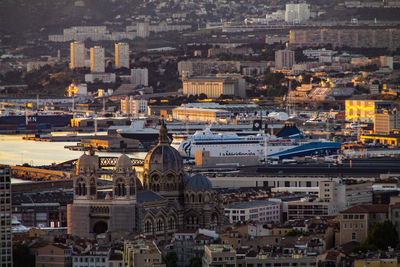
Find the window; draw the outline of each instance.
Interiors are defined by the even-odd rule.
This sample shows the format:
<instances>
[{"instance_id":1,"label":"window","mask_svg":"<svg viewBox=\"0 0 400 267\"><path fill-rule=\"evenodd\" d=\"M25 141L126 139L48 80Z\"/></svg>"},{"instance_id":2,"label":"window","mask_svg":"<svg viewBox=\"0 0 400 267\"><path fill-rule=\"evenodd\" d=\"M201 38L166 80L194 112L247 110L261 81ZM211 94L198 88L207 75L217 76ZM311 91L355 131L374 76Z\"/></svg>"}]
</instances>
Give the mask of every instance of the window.
<instances>
[{"instance_id":1,"label":"window","mask_svg":"<svg viewBox=\"0 0 400 267\"><path fill-rule=\"evenodd\" d=\"M346 229L347 228L347 224L345 223L344 223L343 228Z\"/></svg>"},{"instance_id":2,"label":"window","mask_svg":"<svg viewBox=\"0 0 400 267\"><path fill-rule=\"evenodd\" d=\"M354 232L352 232L352 240L356 240L356 233Z\"/></svg>"}]
</instances>

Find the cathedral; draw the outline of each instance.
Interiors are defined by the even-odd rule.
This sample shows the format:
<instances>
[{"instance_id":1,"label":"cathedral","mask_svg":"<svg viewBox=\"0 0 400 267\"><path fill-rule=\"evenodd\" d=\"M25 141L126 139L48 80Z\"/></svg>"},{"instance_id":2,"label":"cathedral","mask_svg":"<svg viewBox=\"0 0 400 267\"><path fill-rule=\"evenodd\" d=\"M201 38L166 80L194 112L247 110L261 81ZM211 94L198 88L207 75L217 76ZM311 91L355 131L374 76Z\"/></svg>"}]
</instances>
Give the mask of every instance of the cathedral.
<instances>
[{"instance_id":1,"label":"cathedral","mask_svg":"<svg viewBox=\"0 0 400 267\"><path fill-rule=\"evenodd\" d=\"M82 237L93 237L98 234L105 233L124 233L141 234L154 237L158 240L167 240L177 231L202 228L214 229L223 223L224 212L222 203L218 199L216 192L212 188L211 183L205 176L199 175L192 176L185 174L182 159L177 150L170 146L167 129L163 121L159 131L159 143L145 156L144 165L138 172L133 168L130 157L123 155L119 157L112 175L112 190L106 191L99 189L97 180L98 176L99 161L97 156L84 154L78 159L73 177L74 198L73 203L68 206L68 233Z\"/></svg>"}]
</instances>

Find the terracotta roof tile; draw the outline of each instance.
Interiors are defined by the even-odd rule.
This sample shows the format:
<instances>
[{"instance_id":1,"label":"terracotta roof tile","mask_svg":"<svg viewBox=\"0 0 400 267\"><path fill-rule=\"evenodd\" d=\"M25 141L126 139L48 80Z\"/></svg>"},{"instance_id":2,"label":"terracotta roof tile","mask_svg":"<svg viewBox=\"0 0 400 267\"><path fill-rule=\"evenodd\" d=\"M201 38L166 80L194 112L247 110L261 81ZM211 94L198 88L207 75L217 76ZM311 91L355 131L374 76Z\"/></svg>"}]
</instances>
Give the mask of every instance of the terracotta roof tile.
<instances>
[{"instance_id":1,"label":"terracotta roof tile","mask_svg":"<svg viewBox=\"0 0 400 267\"><path fill-rule=\"evenodd\" d=\"M341 213L383 213L388 212L388 205L386 204L372 204L368 205L360 205L354 206L345 210L340 212Z\"/></svg>"}]
</instances>

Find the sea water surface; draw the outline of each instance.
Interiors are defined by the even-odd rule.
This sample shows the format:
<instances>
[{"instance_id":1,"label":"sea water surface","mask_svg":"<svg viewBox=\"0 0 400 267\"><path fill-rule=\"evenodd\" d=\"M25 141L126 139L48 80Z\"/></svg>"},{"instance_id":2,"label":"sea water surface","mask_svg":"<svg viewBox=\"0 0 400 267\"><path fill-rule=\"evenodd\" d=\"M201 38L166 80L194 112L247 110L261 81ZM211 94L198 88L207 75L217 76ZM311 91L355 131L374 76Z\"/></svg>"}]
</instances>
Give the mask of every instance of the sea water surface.
<instances>
[{"instance_id":1,"label":"sea water surface","mask_svg":"<svg viewBox=\"0 0 400 267\"><path fill-rule=\"evenodd\" d=\"M59 163L79 158L84 153L80 151L72 151L63 147L67 145L76 145L76 142L45 142L29 141L21 139L26 135L0 135L0 164L13 165L20 165L27 163L32 166L50 165L53 163ZM127 153L127 155L132 158L144 158L146 154L145 152ZM121 153L108 153L98 152L97 155L102 156L108 156L117 157L121 155Z\"/></svg>"}]
</instances>

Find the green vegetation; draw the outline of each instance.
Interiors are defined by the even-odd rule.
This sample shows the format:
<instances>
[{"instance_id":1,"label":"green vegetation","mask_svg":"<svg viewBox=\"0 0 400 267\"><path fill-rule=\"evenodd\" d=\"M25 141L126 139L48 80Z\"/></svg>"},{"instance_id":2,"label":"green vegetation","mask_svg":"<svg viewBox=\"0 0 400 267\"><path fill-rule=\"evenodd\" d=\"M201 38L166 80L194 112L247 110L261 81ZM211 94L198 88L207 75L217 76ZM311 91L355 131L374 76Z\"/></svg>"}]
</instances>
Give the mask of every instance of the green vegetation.
<instances>
[{"instance_id":1,"label":"green vegetation","mask_svg":"<svg viewBox=\"0 0 400 267\"><path fill-rule=\"evenodd\" d=\"M166 265L166 267L175 267L177 265L177 261L178 259L177 255L175 251L171 251L173 252L168 252L166 256L164 256L164 260Z\"/></svg>"},{"instance_id":2,"label":"green vegetation","mask_svg":"<svg viewBox=\"0 0 400 267\"><path fill-rule=\"evenodd\" d=\"M53 66L47 65L37 70L29 72L15 71L10 71L0 76L0 85L21 84L28 84L28 89L24 92L20 92L15 89L13 90L10 89L5 93L14 94L22 93L27 94L37 94L44 95L48 94L55 95L64 95L66 88L70 83L74 81L77 83L81 82L83 79L83 75L77 72L70 70L67 65L63 64Z\"/></svg>"},{"instance_id":3,"label":"green vegetation","mask_svg":"<svg viewBox=\"0 0 400 267\"><path fill-rule=\"evenodd\" d=\"M27 245L21 244L19 245L13 246L13 266L16 267L34 267L35 265L35 256L31 254L30 253L29 248Z\"/></svg>"},{"instance_id":4,"label":"green vegetation","mask_svg":"<svg viewBox=\"0 0 400 267\"><path fill-rule=\"evenodd\" d=\"M285 237L290 236L299 236L303 235L303 232L300 230L294 229L292 229L288 231L284 234Z\"/></svg>"},{"instance_id":5,"label":"green vegetation","mask_svg":"<svg viewBox=\"0 0 400 267\"><path fill-rule=\"evenodd\" d=\"M199 257L192 257L190 260L190 264L188 265L185 266L187 267L201 267L202 265L202 259Z\"/></svg>"},{"instance_id":6,"label":"green vegetation","mask_svg":"<svg viewBox=\"0 0 400 267\"><path fill-rule=\"evenodd\" d=\"M367 238L365 242L362 246L355 248L356 252L360 251L377 250L387 250L389 247L396 248L398 244L398 235L396 230L391 221L387 220L381 223L375 223L372 228L368 233Z\"/></svg>"}]
</instances>

